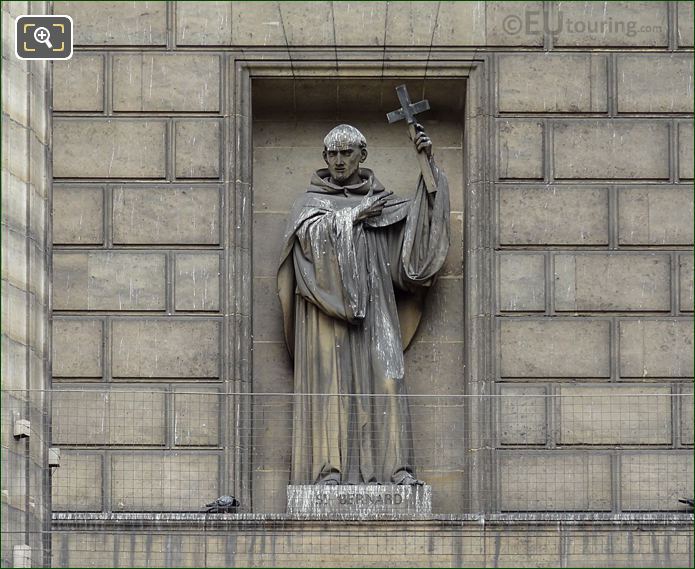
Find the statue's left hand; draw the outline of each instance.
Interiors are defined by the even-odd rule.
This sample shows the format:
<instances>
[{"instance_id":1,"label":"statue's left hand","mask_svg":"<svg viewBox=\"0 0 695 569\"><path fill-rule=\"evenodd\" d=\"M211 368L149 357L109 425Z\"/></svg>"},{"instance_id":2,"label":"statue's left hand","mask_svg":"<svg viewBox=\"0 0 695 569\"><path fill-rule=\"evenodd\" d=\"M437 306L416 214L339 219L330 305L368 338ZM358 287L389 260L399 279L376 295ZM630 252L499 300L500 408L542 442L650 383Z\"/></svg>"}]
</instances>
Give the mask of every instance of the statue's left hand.
<instances>
[{"instance_id":1,"label":"statue's left hand","mask_svg":"<svg viewBox=\"0 0 695 569\"><path fill-rule=\"evenodd\" d=\"M415 129L417 133L414 143L418 152L424 152L429 159L432 155L432 141L427 135L425 131L423 126L418 123L415 124Z\"/></svg>"}]
</instances>

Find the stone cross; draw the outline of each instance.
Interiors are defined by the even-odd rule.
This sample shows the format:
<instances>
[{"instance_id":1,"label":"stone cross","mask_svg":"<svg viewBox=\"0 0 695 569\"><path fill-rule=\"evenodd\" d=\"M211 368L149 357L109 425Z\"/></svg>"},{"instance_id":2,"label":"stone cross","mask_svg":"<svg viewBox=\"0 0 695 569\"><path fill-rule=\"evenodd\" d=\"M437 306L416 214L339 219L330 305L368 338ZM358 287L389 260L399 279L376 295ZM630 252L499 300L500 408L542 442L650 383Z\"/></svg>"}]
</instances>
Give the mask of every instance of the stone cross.
<instances>
[{"instance_id":1,"label":"stone cross","mask_svg":"<svg viewBox=\"0 0 695 569\"><path fill-rule=\"evenodd\" d=\"M397 86L396 90L401 107L400 109L387 113L387 119L389 123L393 123L405 119L408 127L411 140L414 142L417 136L415 114L429 110L430 106L428 100L425 99L416 103L411 103L405 84ZM437 186L429 160L424 152L417 152L418 160L422 175L428 192L434 192Z\"/></svg>"}]
</instances>

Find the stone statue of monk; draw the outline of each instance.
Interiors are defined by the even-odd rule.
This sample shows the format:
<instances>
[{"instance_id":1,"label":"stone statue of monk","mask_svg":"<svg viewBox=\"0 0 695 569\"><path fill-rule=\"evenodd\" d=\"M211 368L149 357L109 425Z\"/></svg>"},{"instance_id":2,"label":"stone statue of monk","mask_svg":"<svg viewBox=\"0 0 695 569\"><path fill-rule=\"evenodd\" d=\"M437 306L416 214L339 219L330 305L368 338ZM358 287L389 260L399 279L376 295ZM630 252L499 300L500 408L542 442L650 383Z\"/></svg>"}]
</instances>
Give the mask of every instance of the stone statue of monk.
<instances>
[{"instance_id":1,"label":"stone statue of monk","mask_svg":"<svg viewBox=\"0 0 695 569\"><path fill-rule=\"evenodd\" d=\"M428 193L420 175L413 199L401 198L386 190L371 170L359 167L367 158L367 141L357 128L340 124L325 136L323 155L327 168L314 172L307 192L297 199L289 218L278 274L278 286L287 344L294 361L294 387L295 391L291 484L421 484L413 469L411 428L404 373L403 352L412 339L420 320L424 296L445 261L449 245L449 192L446 178L431 160L438 187ZM417 124L416 149L431 158L433 145L421 126Z\"/></svg>"}]
</instances>

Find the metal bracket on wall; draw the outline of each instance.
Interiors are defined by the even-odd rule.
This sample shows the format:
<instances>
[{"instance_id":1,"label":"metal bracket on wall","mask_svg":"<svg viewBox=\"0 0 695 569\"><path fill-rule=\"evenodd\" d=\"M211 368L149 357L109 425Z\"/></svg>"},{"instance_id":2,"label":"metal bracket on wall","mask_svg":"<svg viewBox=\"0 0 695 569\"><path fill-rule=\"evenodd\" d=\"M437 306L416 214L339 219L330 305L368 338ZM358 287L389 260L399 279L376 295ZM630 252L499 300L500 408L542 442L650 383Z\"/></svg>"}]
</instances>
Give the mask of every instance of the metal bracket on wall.
<instances>
[{"instance_id":1,"label":"metal bracket on wall","mask_svg":"<svg viewBox=\"0 0 695 569\"><path fill-rule=\"evenodd\" d=\"M14 423L14 429L13 433L15 438L18 439L28 437L30 436L31 427L30 425L30 421L25 419L16 419Z\"/></svg>"}]
</instances>

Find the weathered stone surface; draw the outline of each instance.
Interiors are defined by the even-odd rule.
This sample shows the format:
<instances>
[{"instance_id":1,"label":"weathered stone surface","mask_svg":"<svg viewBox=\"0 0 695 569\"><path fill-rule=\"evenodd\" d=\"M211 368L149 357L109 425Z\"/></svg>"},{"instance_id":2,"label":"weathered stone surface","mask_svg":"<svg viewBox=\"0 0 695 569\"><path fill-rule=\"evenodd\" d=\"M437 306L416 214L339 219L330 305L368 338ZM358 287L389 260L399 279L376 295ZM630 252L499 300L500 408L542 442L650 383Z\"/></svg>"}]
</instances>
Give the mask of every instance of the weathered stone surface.
<instances>
[{"instance_id":1,"label":"weathered stone surface","mask_svg":"<svg viewBox=\"0 0 695 569\"><path fill-rule=\"evenodd\" d=\"M620 321L620 372L622 377L630 378L647 377L691 377L693 373L693 322L689 319L669 319L653 320L637 319Z\"/></svg>"},{"instance_id":2,"label":"weathered stone surface","mask_svg":"<svg viewBox=\"0 0 695 569\"><path fill-rule=\"evenodd\" d=\"M3 169L2 174L2 186L4 189L2 196L2 224L9 229L13 230L21 234L26 234L27 230L27 197L30 185L16 177L9 172Z\"/></svg>"},{"instance_id":3,"label":"weathered stone surface","mask_svg":"<svg viewBox=\"0 0 695 569\"><path fill-rule=\"evenodd\" d=\"M284 213L254 213L253 218L253 268L255 277L271 277L276 275L280 257L288 215Z\"/></svg>"},{"instance_id":4,"label":"weathered stone surface","mask_svg":"<svg viewBox=\"0 0 695 569\"><path fill-rule=\"evenodd\" d=\"M547 389L543 386L529 386L503 385L500 389L499 405L500 405L498 430L500 444L505 445L545 445L547 438Z\"/></svg>"},{"instance_id":5,"label":"weathered stone surface","mask_svg":"<svg viewBox=\"0 0 695 569\"><path fill-rule=\"evenodd\" d=\"M24 126L28 126L28 106L26 88L16 88L14 89L4 89L2 93L2 107L5 113L14 121L18 124ZM11 84L23 87L27 85L27 62L18 60L12 56L12 58L3 60L2 71L2 80L3 84ZM3 21L3 32L2 36L3 42L10 42L14 43L14 32L10 18L4 16ZM14 45L7 45L8 49L6 53L10 53L14 51Z\"/></svg>"},{"instance_id":6,"label":"weathered stone surface","mask_svg":"<svg viewBox=\"0 0 695 569\"><path fill-rule=\"evenodd\" d=\"M372 3L364 4L359 2L348 5L333 4L333 11L332 15L335 27L335 40L337 46L383 46L386 28L386 18L387 8L385 4L379 3Z\"/></svg>"},{"instance_id":7,"label":"weathered stone surface","mask_svg":"<svg viewBox=\"0 0 695 569\"><path fill-rule=\"evenodd\" d=\"M573 386L560 387L560 415L559 444L578 445L670 445L672 440L671 425L671 407L672 399L670 386L651 386L638 387L622 385L614 386Z\"/></svg>"},{"instance_id":8,"label":"weathered stone surface","mask_svg":"<svg viewBox=\"0 0 695 569\"><path fill-rule=\"evenodd\" d=\"M668 511L681 509L678 499L688 495L692 493L693 481L693 458L692 449L684 452L671 451L651 452L624 452L621 457L620 483L623 511Z\"/></svg>"},{"instance_id":9,"label":"weathered stone surface","mask_svg":"<svg viewBox=\"0 0 695 569\"><path fill-rule=\"evenodd\" d=\"M82 390L58 390L53 393L53 442L60 445L164 445L166 441L165 426L164 391L132 389L95 390L82 388Z\"/></svg>"},{"instance_id":10,"label":"weathered stone surface","mask_svg":"<svg viewBox=\"0 0 695 569\"><path fill-rule=\"evenodd\" d=\"M617 76L618 112L646 113L665 112L693 113L693 78L692 74L693 60L692 54L644 54L636 55L620 54L617 59Z\"/></svg>"},{"instance_id":11,"label":"weathered stone surface","mask_svg":"<svg viewBox=\"0 0 695 569\"><path fill-rule=\"evenodd\" d=\"M215 187L187 187L143 188L122 187L114 189L113 206L113 238L115 244L168 244L213 245L220 242L220 199L219 190Z\"/></svg>"},{"instance_id":12,"label":"weathered stone surface","mask_svg":"<svg viewBox=\"0 0 695 569\"><path fill-rule=\"evenodd\" d=\"M27 271L27 265L29 261L26 254L26 236L21 233L13 231L3 231L2 240L2 251L1 255L2 263L2 278L15 287L21 290L27 290L29 285Z\"/></svg>"},{"instance_id":13,"label":"weathered stone surface","mask_svg":"<svg viewBox=\"0 0 695 569\"><path fill-rule=\"evenodd\" d=\"M52 372L54 377L102 377L102 322L97 320L78 320L54 318L52 326Z\"/></svg>"},{"instance_id":14,"label":"weathered stone surface","mask_svg":"<svg viewBox=\"0 0 695 569\"><path fill-rule=\"evenodd\" d=\"M439 46L484 45L487 41L485 28L486 6L484 2L441 2L438 8L439 12L434 30L432 45ZM495 14L491 12L490 21L493 28ZM494 37L494 30L491 30L491 37Z\"/></svg>"},{"instance_id":15,"label":"weathered stone surface","mask_svg":"<svg viewBox=\"0 0 695 569\"><path fill-rule=\"evenodd\" d=\"M87 253L67 252L55 252L53 256L54 310L162 310L166 308L165 282L165 255L154 253L94 252Z\"/></svg>"},{"instance_id":16,"label":"weathered stone surface","mask_svg":"<svg viewBox=\"0 0 695 569\"><path fill-rule=\"evenodd\" d=\"M693 312L694 296L694 270L693 255L684 254L679 256L679 307L681 311L688 312Z\"/></svg>"},{"instance_id":17,"label":"weathered stone surface","mask_svg":"<svg viewBox=\"0 0 695 569\"><path fill-rule=\"evenodd\" d=\"M618 221L619 231L618 238L620 244L633 245L643 244L648 245L691 245L693 241L693 187L677 187L665 188L645 187L643 188L620 188L618 196Z\"/></svg>"},{"instance_id":18,"label":"weathered stone surface","mask_svg":"<svg viewBox=\"0 0 695 569\"><path fill-rule=\"evenodd\" d=\"M166 4L159 2L139 2L134 4L117 1L108 2L56 1L53 7L53 13L71 15L74 23L74 42L75 46L88 45L128 45L161 46L166 45Z\"/></svg>"},{"instance_id":19,"label":"weathered stone surface","mask_svg":"<svg viewBox=\"0 0 695 569\"><path fill-rule=\"evenodd\" d=\"M293 363L290 358L287 346L284 341L272 342L260 342L256 341L253 345L253 393L293 393Z\"/></svg>"},{"instance_id":20,"label":"weathered stone surface","mask_svg":"<svg viewBox=\"0 0 695 569\"><path fill-rule=\"evenodd\" d=\"M277 292L277 282L275 277L254 277L253 282L253 322L254 340L261 341L285 342L283 327L283 320L279 298Z\"/></svg>"},{"instance_id":21,"label":"weathered stone surface","mask_svg":"<svg viewBox=\"0 0 695 569\"><path fill-rule=\"evenodd\" d=\"M401 10L386 10L385 39L386 45L429 46L433 41L434 31L439 21L439 13L442 7L435 4L419 2L409 2L400 6ZM367 30L372 25L366 25Z\"/></svg>"},{"instance_id":22,"label":"weathered stone surface","mask_svg":"<svg viewBox=\"0 0 695 569\"><path fill-rule=\"evenodd\" d=\"M500 55L498 59L498 104L500 112L605 112L607 108L607 60L604 54L554 54L546 52L542 54L510 54Z\"/></svg>"},{"instance_id":23,"label":"weathered stone surface","mask_svg":"<svg viewBox=\"0 0 695 569\"><path fill-rule=\"evenodd\" d=\"M498 170L500 179L528 178L533 179L543 179L543 124L539 121L511 119L499 122L499 155Z\"/></svg>"},{"instance_id":24,"label":"weathered stone surface","mask_svg":"<svg viewBox=\"0 0 695 569\"><path fill-rule=\"evenodd\" d=\"M289 482L289 470L268 470L254 469L252 472L254 511L261 513L269 513L286 512L287 508L287 489Z\"/></svg>"},{"instance_id":25,"label":"weathered stone surface","mask_svg":"<svg viewBox=\"0 0 695 569\"><path fill-rule=\"evenodd\" d=\"M283 29L283 21L280 15L279 5L278 1L260 1L253 4L241 1L232 2L232 36L234 45L265 46L279 45L286 46L287 42Z\"/></svg>"},{"instance_id":26,"label":"weathered stone surface","mask_svg":"<svg viewBox=\"0 0 695 569\"><path fill-rule=\"evenodd\" d=\"M541 2L531 2L513 1L505 2L478 3L484 5L486 24L486 45L491 46L542 46L544 41L543 26L543 7Z\"/></svg>"},{"instance_id":27,"label":"weathered stone surface","mask_svg":"<svg viewBox=\"0 0 695 569\"><path fill-rule=\"evenodd\" d=\"M210 1L203 3L195 1L178 1L176 5L176 42L178 46L219 45L232 45L232 10L233 2L225 1Z\"/></svg>"},{"instance_id":28,"label":"weathered stone surface","mask_svg":"<svg viewBox=\"0 0 695 569\"><path fill-rule=\"evenodd\" d=\"M610 509L611 487L610 481L611 477L610 455L598 453L573 453L557 451L500 451L500 507L502 511L566 511L570 510L598 511Z\"/></svg>"},{"instance_id":29,"label":"weathered stone surface","mask_svg":"<svg viewBox=\"0 0 695 569\"><path fill-rule=\"evenodd\" d=\"M405 381L410 395L461 395L464 391L463 373L464 347L463 342L433 342L415 341L405 353Z\"/></svg>"},{"instance_id":30,"label":"weathered stone surface","mask_svg":"<svg viewBox=\"0 0 695 569\"><path fill-rule=\"evenodd\" d=\"M693 137L693 124L690 120L689 122L683 122L678 124L678 153L679 159L678 174L681 179L693 179L694 142Z\"/></svg>"},{"instance_id":31,"label":"weathered stone surface","mask_svg":"<svg viewBox=\"0 0 695 569\"><path fill-rule=\"evenodd\" d=\"M606 46L625 47L632 46L655 47L666 47L668 43L668 29L667 6L665 2L648 2L624 1L607 3L595 1L583 2L559 2L554 4L549 26L553 32L554 44L559 47L570 46Z\"/></svg>"},{"instance_id":32,"label":"weathered stone surface","mask_svg":"<svg viewBox=\"0 0 695 569\"><path fill-rule=\"evenodd\" d=\"M562 187L556 186L540 188L499 188L500 204L500 244L520 245L525 244L531 245L554 244L603 245L608 244L608 193L606 189Z\"/></svg>"},{"instance_id":33,"label":"weathered stone surface","mask_svg":"<svg viewBox=\"0 0 695 569\"><path fill-rule=\"evenodd\" d=\"M175 130L176 148L175 171L177 178L219 178L220 172L220 123L215 120L192 120L188 121L177 121Z\"/></svg>"},{"instance_id":34,"label":"weathered stone surface","mask_svg":"<svg viewBox=\"0 0 695 569\"><path fill-rule=\"evenodd\" d=\"M60 468L53 469L51 478L52 486L52 509L57 512L66 511L90 511L97 512L102 510L102 458L100 454L66 450L62 450Z\"/></svg>"},{"instance_id":35,"label":"weathered stone surface","mask_svg":"<svg viewBox=\"0 0 695 569\"><path fill-rule=\"evenodd\" d=\"M600 254L559 254L555 256L555 308L559 311L669 311L671 302L670 293L670 256L666 254L632 254L602 253Z\"/></svg>"},{"instance_id":36,"label":"weathered stone surface","mask_svg":"<svg viewBox=\"0 0 695 569\"><path fill-rule=\"evenodd\" d=\"M30 340L28 336L27 321L27 305L29 301L28 294L24 291L12 285L7 281L3 279L2 284L2 312L1 316L3 324L3 333L13 340L21 344L28 345Z\"/></svg>"},{"instance_id":37,"label":"weathered stone surface","mask_svg":"<svg viewBox=\"0 0 695 569\"><path fill-rule=\"evenodd\" d=\"M403 517L424 516L430 515L432 511L432 489L430 485L416 486L375 485L348 485L328 486L306 485L288 485L287 490L287 513L300 518L337 519L398 519Z\"/></svg>"},{"instance_id":38,"label":"weathered stone surface","mask_svg":"<svg viewBox=\"0 0 695 569\"><path fill-rule=\"evenodd\" d=\"M463 320L463 278L446 277L438 280L427 295L420 325L413 341L437 342L442 341L462 341L464 333Z\"/></svg>"},{"instance_id":39,"label":"weathered stone surface","mask_svg":"<svg viewBox=\"0 0 695 569\"><path fill-rule=\"evenodd\" d=\"M161 120L69 119L56 119L53 124L53 146L54 152L53 173L55 178L163 178L165 174L165 122Z\"/></svg>"},{"instance_id":40,"label":"weathered stone surface","mask_svg":"<svg viewBox=\"0 0 695 569\"><path fill-rule=\"evenodd\" d=\"M692 47L694 34L693 29L693 24L694 20L693 13L693 2L682 1L677 3L677 35L678 45L681 47Z\"/></svg>"},{"instance_id":41,"label":"weathered stone surface","mask_svg":"<svg viewBox=\"0 0 695 569\"><path fill-rule=\"evenodd\" d=\"M184 254L176 254L176 271L175 304L176 310L208 311L218 311L220 307L220 257L218 253L206 253Z\"/></svg>"},{"instance_id":42,"label":"weathered stone surface","mask_svg":"<svg viewBox=\"0 0 695 569\"><path fill-rule=\"evenodd\" d=\"M504 311L543 311L545 307L545 257L541 254L528 254L507 253L499 255L499 310Z\"/></svg>"},{"instance_id":43,"label":"weathered stone surface","mask_svg":"<svg viewBox=\"0 0 695 569\"><path fill-rule=\"evenodd\" d=\"M669 131L667 122L643 120L638 122L599 120L587 120L585 121L557 121L554 125L554 139L555 177L559 179L641 179L667 179L669 175L668 144Z\"/></svg>"},{"instance_id":44,"label":"weathered stone surface","mask_svg":"<svg viewBox=\"0 0 695 569\"><path fill-rule=\"evenodd\" d=\"M114 77L113 94L114 111L167 111L214 112L219 110L220 68L219 56L213 55L188 55L184 54L166 55L139 54L116 55L113 59L113 73Z\"/></svg>"},{"instance_id":45,"label":"weathered stone surface","mask_svg":"<svg viewBox=\"0 0 695 569\"><path fill-rule=\"evenodd\" d=\"M250 441L250 454L253 458L254 468L270 471L284 471L290 469L292 448L292 429L293 411L292 398L287 396L257 395L252 398L253 411L252 416L252 427ZM306 483L313 482L307 479Z\"/></svg>"},{"instance_id":46,"label":"weathered stone surface","mask_svg":"<svg viewBox=\"0 0 695 569\"><path fill-rule=\"evenodd\" d=\"M219 456L211 454L181 452L177 453L142 453L125 455L115 454L111 460L112 504L114 511L200 511L205 504L219 496Z\"/></svg>"},{"instance_id":47,"label":"weathered stone surface","mask_svg":"<svg viewBox=\"0 0 695 569\"><path fill-rule=\"evenodd\" d=\"M94 188L54 186L53 191L53 244L103 244L103 216L104 198L103 189L98 187Z\"/></svg>"},{"instance_id":48,"label":"weathered stone surface","mask_svg":"<svg viewBox=\"0 0 695 569\"><path fill-rule=\"evenodd\" d=\"M609 341L610 337L609 322L599 321L562 319L554 320L522 320L502 319L500 323L501 331L501 373L503 377L609 377Z\"/></svg>"},{"instance_id":49,"label":"weathered stone surface","mask_svg":"<svg viewBox=\"0 0 695 569\"><path fill-rule=\"evenodd\" d=\"M76 53L70 60L55 62L53 66L53 110L58 111L91 111L98 112L104 109L104 58L100 55L92 55Z\"/></svg>"},{"instance_id":50,"label":"weathered stone surface","mask_svg":"<svg viewBox=\"0 0 695 569\"><path fill-rule=\"evenodd\" d=\"M223 407L223 396L215 389L206 389L195 386L177 388L174 397L174 444L178 446L218 446L220 439L220 412Z\"/></svg>"},{"instance_id":51,"label":"weathered stone surface","mask_svg":"<svg viewBox=\"0 0 695 569\"><path fill-rule=\"evenodd\" d=\"M310 10L306 5L283 2L277 2L283 32L286 39L286 45L293 46L320 46L335 45L335 24L333 20L333 6L331 2L323 1L312 2Z\"/></svg>"},{"instance_id":52,"label":"weathered stone surface","mask_svg":"<svg viewBox=\"0 0 695 569\"><path fill-rule=\"evenodd\" d=\"M681 387L681 394L678 399L680 405L681 421L680 419L681 439L681 443L685 445L693 445L694 417L693 419L694 413L693 384L686 384Z\"/></svg>"},{"instance_id":53,"label":"weathered stone surface","mask_svg":"<svg viewBox=\"0 0 695 569\"><path fill-rule=\"evenodd\" d=\"M120 319L113 322L112 341L112 356L113 376L117 378L193 378L197 377L216 378L219 374L219 323L214 320L190 319L191 320L169 319L146 320Z\"/></svg>"},{"instance_id":54,"label":"weathered stone surface","mask_svg":"<svg viewBox=\"0 0 695 569\"><path fill-rule=\"evenodd\" d=\"M18 123L3 114L2 119L2 170L7 171L14 175L18 180L29 182L29 148L28 141L29 137L28 130Z\"/></svg>"}]
</instances>

